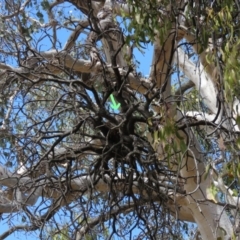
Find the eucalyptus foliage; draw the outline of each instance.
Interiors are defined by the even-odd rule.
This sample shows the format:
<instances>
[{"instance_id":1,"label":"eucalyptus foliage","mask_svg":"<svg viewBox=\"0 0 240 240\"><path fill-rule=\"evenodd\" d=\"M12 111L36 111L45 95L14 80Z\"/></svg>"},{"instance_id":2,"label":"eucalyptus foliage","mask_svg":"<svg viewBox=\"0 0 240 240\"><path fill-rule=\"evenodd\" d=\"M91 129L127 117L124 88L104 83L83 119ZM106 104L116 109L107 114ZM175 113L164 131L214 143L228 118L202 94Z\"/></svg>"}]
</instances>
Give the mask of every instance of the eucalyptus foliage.
<instances>
[{"instance_id":1,"label":"eucalyptus foliage","mask_svg":"<svg viewBox=\"0 0 240 240\"><path fill-rule=\"evenodd\" d=\"M0 235L1 240L14 233L31 232L41 239L201 239L237 239L240 231L239 200L238 194L240 171L239 157L240 147L240 60L239 56L240 42L240 3L236 0L178 0L174 1L166 0L67 0L3 0L0 5L0 209L2 224L8 224L9 229ZM144 54L149 48L152 52L152 59L139 60L139 54ZM145 77L141 70L143 64L149 66L149 75ZM112 108L110 95L121 107L117 110Z\"/></svg>"}]
</instances>

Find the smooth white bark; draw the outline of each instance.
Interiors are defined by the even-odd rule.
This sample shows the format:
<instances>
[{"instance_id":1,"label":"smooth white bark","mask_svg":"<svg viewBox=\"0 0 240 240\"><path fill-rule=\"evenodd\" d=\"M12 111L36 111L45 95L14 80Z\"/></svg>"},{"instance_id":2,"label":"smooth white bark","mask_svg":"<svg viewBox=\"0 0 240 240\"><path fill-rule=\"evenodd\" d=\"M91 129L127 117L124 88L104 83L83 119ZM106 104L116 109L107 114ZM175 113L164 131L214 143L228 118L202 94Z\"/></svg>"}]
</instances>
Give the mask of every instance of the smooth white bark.
<instances>
[{"instance_id":1,"label":"smooth white bark","mask_svg":"<svg viewBox=\"0 0 240 240\"><path fill-rule=\"evenodd\" d=\"M177 52L175 55L175 62L186 77L194 83L202 98L204 102L211 111L212 114L218 114L218 119L221 119L222 109L220 110L220 114L218 109L219 105L217 99L217 92L216 87L210 76L205 72L205 69L201 63L200 61L196 64L195 64L189 60L187 55L186 55L182 49L178 48Z\"/></svg>"},{"instance_id":2,"label":"smooth white bark","mask_svg":"<svg viewBox=\"0 0 240 240\"><path fill-rule=\"evenodd\" d=\"M186 181L183 186L186 194L182 195L171 192L164 187L159 187L159 192L154 193L153 196L157 196L160 192L170 196L174 201L169 200L168 204L174 215L175 204L182 207L175 215L182 220L194 221L198 224L198 228L203 239L215 239L223 236L219 227L225 230L226 234L222 239L229 239L233 234L233 229L229 219L223 207L207 200L207 191L212 180L210 176L203 178L205 171L205 162L201 153L199 144L190 129L187 136L183 133L182 136L189 145L188 152L191 156L183 155L182 160L179 166L179 171L181 175ZM39 58L47 61L46 66L40 66L38 70L47 71L55 74L62 73L62 69L66 67L77 72L86 73L97 73L106 70L113 75L116 67L122 77L128 73L124 68L127 64L124 58L124 48L120 50L116 58L117 62L116 66L112 66L112 55L121 48L121 41L116 37L117 27L114 34L106 32L102 39L106 60L105 64L86 60L73 58L69 52L76 38L76 34L80 34L82 30L80 26L70 37L66 43L63 51L52 50L39 53ZM10 194L2 190L0 198L0 212L4 212L9 213L21 210L23 206L30 205L34 205L39 198L43 196L49 198L57 199L62 196L62 192L49 187L50 180L46 178L40 179L33 179L24 175L26 171L18 171L19 174L12 173L0 165L0 184L11 189L16 189ZM214 120L218 125L223 119L223 107L219 108L218 95L218 91L211 73L211 68L206 63L206 53L202 53L197 64L193 63L179 47L174 58L176 64L186 77L194 83L210 113L206 114L202 112L190 111L186 113L183 117L191 117L197 120L206 120L210 122ZM156 82L156 90L161 89L168 80L164 96L169 97L171 93L171 88L170 67L172 64L172 59L176 44L183 36L178 35L174 31L169 30L165 43L161 45L158 37L156 40L152 63L152 68L149 79L140 78L131 73L128 74L127 81L129 88L138 92L144 95L152 85ZM107 174L96 182L94 176L86 175L71 180L70 185L71 189L80 192L70 195L66 195L62 205L70 203L76 196L80 196L90 190L104 193L108 192L111 180ZM92 2L93 16L98 17L100 29L105 30L105 24L111 23L105 19L104 12L101 12L102 3ZM106 1L105 7L111 9L120 15L130 15L132 9L126 4L115 3L113 6L111 1ZM22 68L14 68L6 64L0 63L0 70L25 74L27 77L36 79L36 76L29 76L32 69ZM233 106L226 106L233 118L232 123L234 127L233 131L240 131L235 121L240 112L239 107L239 100L235 99ZM227 187L220 181L214 183L222 192L226 192L228 202L237 206L239 204L232 195L231 191L226 190ZM147 197L147 193L139 191L138 181L133 182L133 192L137 194L142 194L142 197ZM66 179L62 178L57 180L51 179L51 183L59 183L66 184ZM123 184L121 181L114 186L117 190L123 188ZM123 180L124 176L119 173L115 180ZM194 49L198 54L198 46L194 44ZM189 38L186 36L187 41L192 41L191 34ZM156 106L156 112L160 109L162 105ZM144 182L147 183L147 178L143 178ZM81 2L78 2L79 5L81 9ZM175 108L173 104L170 108ZM88 24L85 20L84 24Z\"/></svg>"}]
</instances>

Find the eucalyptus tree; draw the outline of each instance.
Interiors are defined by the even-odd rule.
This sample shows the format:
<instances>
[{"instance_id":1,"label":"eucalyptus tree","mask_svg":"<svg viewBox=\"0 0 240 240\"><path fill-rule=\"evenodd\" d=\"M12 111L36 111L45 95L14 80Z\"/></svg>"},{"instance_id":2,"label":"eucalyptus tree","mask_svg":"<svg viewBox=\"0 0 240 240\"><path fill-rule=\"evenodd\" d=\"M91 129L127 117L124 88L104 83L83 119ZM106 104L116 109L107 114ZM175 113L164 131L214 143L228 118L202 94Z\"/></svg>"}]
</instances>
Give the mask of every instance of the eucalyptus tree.
<instances>
[{"instance_id":1,"label":"eucalyptus tree","mask_svg":"<svg viewBox=\"0 0 240 240\"><path fill-rule=\"evenodd\" d=\"M239 159L240 140L239 135L239 97L240 87L239 78L239 21L240 5L237 0L194 1L178 0L174 1L162 0L129 1L125 0L54 0L5 0L0 3L0 45L1 103L0 150L1 155L0 176L1 193L0 198L0 209L2 220L9 222L9 229L0 236L1 240L17 231L37 231L42 240L48 229L54 229L54 238L82 239L86 238L175 239L186 238L186 234L195 239L236 239L239 233L238 192L240 170ZM149 77L143 76L139 70L136 50L144 52L147 45L153 45L152 60L143 62L150 67ZM196 231L190 231L188 222L195 223Z\"/></svg>"}]
</instances>

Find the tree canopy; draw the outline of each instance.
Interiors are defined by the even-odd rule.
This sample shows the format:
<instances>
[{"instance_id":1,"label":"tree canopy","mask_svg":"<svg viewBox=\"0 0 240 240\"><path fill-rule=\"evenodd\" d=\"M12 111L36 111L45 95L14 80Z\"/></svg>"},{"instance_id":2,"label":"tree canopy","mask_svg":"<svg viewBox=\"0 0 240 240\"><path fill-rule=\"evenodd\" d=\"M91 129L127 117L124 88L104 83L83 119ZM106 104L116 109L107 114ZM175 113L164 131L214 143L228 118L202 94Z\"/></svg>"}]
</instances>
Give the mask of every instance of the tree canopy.
<instances>
[{"instance_id":1,"label":"tree canopy","mask_svg":"<svg viewBox=\"0 0 240 240\"><path fill-rule=\"evenodd\" d=\"M240 4L238 0L175 0L94 0L3 0L0 4L0 203L1 221L9 224L9 229L0 235L0 240L20 231L36 232L41 239L237 239L240 232L239 200L240 104L240 57ZM153 46L152 59L143 63L151 68L148 76L142 75L136 51L145 52L148 45Z\"/></svg>"}]
</instances>

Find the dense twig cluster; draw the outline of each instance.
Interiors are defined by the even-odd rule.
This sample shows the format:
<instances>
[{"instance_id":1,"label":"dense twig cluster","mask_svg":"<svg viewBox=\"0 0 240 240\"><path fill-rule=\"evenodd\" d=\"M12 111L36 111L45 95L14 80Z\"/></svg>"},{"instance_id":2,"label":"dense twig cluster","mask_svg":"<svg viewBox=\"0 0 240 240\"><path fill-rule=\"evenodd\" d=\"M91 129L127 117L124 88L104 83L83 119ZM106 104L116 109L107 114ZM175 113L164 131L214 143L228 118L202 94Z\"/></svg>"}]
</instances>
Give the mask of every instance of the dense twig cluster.
<instances>
[{"instance_id":1,"label":"dense twig cluster","mask_svg":"<svg viewBox=\"0 0 240 240\"><path fill-rule=\"evenodd\" d=\"M1 48L0 79L1 110L0 143L1 151L0 182L1 186L0 209L4 219L15 219L18 213L26 224L14 226L0 236L1 240L17 230L39 231L43 240L47 231L74 239L80 239L86 236L96 237L101 232L101 237L110 239L114 236L133 238L134 231L139 231L138 239L176 239L182 230L188 230L188 226L182 221L205 222L199 228L203 238L219 236L218 229L231 226L222 201L217 202L206 194L212 182L223 194L226 188L217 170L217 164L209 164L212 175L206 171L207 158L221 158L228 142L236 149L235 142L239 130L237 125L238 101L236 96L228 106L224 98L224 63L219 54L211 63L208 51L218 51L227 41L227 30L221 34L215 30L211 37L203 28L210 25L217 15L225 7L209 6L209 0L200 5L194 1L176 1L176 5L159 1L150 1L151 9L145 1L130 5L125 1L71 1L41 2L41 7L30 13L34 2L17 3L13 0L7 0L0 16L2 28L0 44ZM148 41L154 42L154 53L149 77L145 78L138 74L133 55L136 46L140 47ZM178 67L177 76L180 82L179 71L183 71L189 82L179 83L174 96L171 83L174 67ZM115 14L125 17L133 14L128 34L116 20ZM188 92L193 86L202 98L187 104ZM226 193L225 203L232 209L239 201ZM111 108L110 94L122 105L118 111ZM75 6L78 18L58 8L62 6L67 9ZM59 36L60 29L71 32L64 43ZM215 204L217 220L207 221ZM198 61L192 60L193 53L198 56ZM148 16L152 16L152 22L146 23ZM234 11L236 23L239 11ZM230 235L231 229L225 229L226 235ZM131 33L131 27L135 29L137 34ZM148 39L143 36L144 31L149 35ZM144 6L149 15L144 15ZM234 111L229 110L230 104ZM203 233L203 228L209 228ZM210 41L202 42L205 38Z\"/></svg>"}]
</instances>

